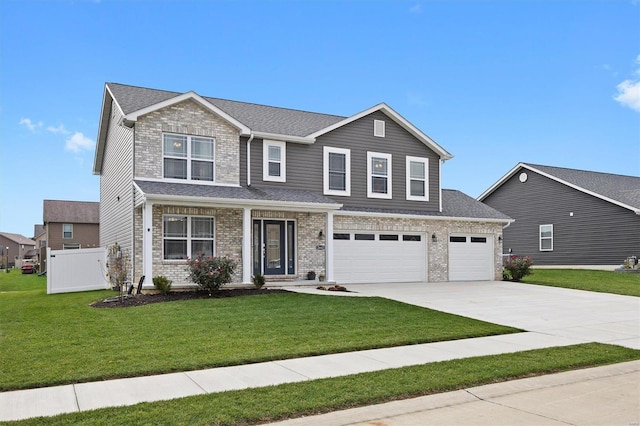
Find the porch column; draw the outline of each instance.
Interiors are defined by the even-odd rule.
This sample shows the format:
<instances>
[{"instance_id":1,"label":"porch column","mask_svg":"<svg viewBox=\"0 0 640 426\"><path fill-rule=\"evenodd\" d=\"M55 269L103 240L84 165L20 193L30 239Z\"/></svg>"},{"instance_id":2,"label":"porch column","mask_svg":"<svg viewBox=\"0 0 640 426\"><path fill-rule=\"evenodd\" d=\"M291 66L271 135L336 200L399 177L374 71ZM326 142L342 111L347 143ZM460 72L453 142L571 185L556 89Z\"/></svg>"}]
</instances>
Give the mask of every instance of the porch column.
<instances>
[{"instance_id":1,"label":"porch column","mask_svg":"<svg viewBox=\"0 0 640 426\"><path fill-rule=\"evenodd\" d=\"M143 267L142 269L145 276L145 280L144 284L147 285L152 282L153 272L153 203L145 202L143 206L143 220L142 227L143 231L142 233Z\"/></svg>"},{"instance_id":2,"label":"porch column","mask_svg":"<svg viewBox=\"0 0 640 426\"><path fill-rule=\"evenodd\" d=\"M334 214L332 210L331 212L327 212L327 217L325 245L326 261L325 265L326 271L325 270L327 282L331 283L335 283L334 277L333 258L334 260L333 222L333 218Z\"/></svg>"},{"instance_id":3,"label":"porch column","mask_svg":"<svg viewBox=\"0 0 640 426\"><path fill-rule=\"evenodd\" d=\"M252 242L251 235L252 226L251 217L251 208L244 208L243 215L243 228L242 249L241 253L242 261L242 282L245 284L252 284L251 275L252 270L251 255L252 252L251 247Z\"/></svg>"}]
</instances>

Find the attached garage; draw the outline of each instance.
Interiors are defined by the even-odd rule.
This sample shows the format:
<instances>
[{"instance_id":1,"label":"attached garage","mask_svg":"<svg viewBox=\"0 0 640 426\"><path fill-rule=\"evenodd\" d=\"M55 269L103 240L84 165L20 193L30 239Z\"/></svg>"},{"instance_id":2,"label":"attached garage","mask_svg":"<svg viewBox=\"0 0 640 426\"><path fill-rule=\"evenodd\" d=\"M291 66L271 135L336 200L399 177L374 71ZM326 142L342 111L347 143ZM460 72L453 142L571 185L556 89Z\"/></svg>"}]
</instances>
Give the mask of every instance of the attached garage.
<instances>
[{"instance_id":1,"label":"attached garage","mask_svg":"<svg viewBox=\"0 0 640 426\"><path fill-rule=\"evenodd\" d=\"M449 281L469 281L490 280L494 280L493 249L493 235L451 235L449 238Z\"/></svg>"},{"instance_id":2,"label":"attached garage","mask_svg":"<svg viewBox=\"0 0 640 426\"><path fill-rule=\"evenodd\" d=\"M380 233L358 231L356 232L341 232L333 234L334 244L334 278L339 283L409 282L419 282L427 280L427 256L425 235L421 233L398 233L388 232Z\"/></svg>"}]
</instances>

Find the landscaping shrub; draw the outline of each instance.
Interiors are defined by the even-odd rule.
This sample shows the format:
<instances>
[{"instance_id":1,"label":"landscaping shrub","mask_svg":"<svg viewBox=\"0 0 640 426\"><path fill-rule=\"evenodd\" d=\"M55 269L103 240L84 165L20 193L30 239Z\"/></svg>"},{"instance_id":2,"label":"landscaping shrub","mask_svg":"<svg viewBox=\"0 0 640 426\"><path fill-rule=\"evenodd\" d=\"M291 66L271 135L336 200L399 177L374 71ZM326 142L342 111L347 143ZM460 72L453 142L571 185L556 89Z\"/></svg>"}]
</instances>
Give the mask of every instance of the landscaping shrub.
<instances>
[{"instance_id":1,"label":"landscaping shrub","mask_svg":"<svg viewBox=\"0 0 640 426\"><path fill-rule=\"evenodd\" d=\"M155 287L160 293L164 295L168 294L171 290L172 282L172 280L169 280L167 277L163 276L155 276L157 277L153 277L153 283Z\"/></svg>"},{"instance_id":2,"label":"landscaping shrub","mask_svg":"<svg viewBox=\"0 0 640 426\"><path fill-rule=\"evenodd\" d=\"M195 258L188 259L189 279L196 284L202 290L211 292L216 291L222 286L232 281L232 277L237 267L237 262L227 257L220 257L206 256L199 253Z\"/></svg>"},{"instance_id":3,"label":"landscaping shrub","mask_svg":"<svg viewBox=\"0 0 640 426\"><path fill-rule=\"evenodd\" d=\"M532 264L530 257L526 256L510 256L508 260L505 262L504 267L505 271L507 271L512 281L520 281L524 277L531 274L530 268Z\"/></svg>"},{"instance_id":4,"label":"landscaping shrub","mask_svg":"<svg viewBox=\"0 0 640 426\"><path fill-rule=\"evenodd\" d=\"M255 274L257 275L253 276L253 283L255 287L255 288L259 289L262 288L265 284L265 279L264 275L260 274Z\"/></svg>"}]
</instances>

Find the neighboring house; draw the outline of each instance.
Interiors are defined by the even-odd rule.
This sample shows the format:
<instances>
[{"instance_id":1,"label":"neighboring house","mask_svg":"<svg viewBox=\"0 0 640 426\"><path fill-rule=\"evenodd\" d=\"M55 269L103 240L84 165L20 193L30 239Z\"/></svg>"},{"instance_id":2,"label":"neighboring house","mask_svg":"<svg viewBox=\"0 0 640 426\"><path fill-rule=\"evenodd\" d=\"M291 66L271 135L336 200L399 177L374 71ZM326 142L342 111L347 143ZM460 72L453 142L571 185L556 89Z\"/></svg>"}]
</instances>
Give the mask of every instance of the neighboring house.
<instances>
[{"instance_id":1,"label":"neighboring house","mask_svg":"<svg viewBox=\"0 0 640 426\"><path fill-rule=\"evenodd\" d=\"M43 200L43 206L44 236L40 236L40 241L44 240L40 248L41 259L46 260L46 247L56 250L88 248L99 247L100 209L98 202L47 200ZM46 272L46 264L40 269Z\"/></svg>"},{"instance_id":2,"label":"neighboring house","mask_svg":"<svg viewBox=\"0 0 640 426\"><path fill-rule=\"evenodd\" d=\"M640 256L640 177L619 175L539 165L520 163L480 196L479 200L515 219L514 223L504 230L503 246L506 253L531 256L534 265L560 265L564 266L587 265L612 267L621 265L628 256Z\"/></svg>"},{"instance_id":3,"label":"neighboring house","mask_svg":"<svg viewBox=\"0 0 640 426\"><path fill-rule=\"evenodd\" d=\"M7 260L9 267L21 267L21 260L27 258L26 254L35 248L35 242L31 239L15 233L0 232L0 256L1 258L0 263L6 267Z\"/></svg>"},{"instance_id":4,"label":"neighboring house","mask_svg":"<svg viewBox=\"0 0 640 426\"><path fill-rule=\"evenodd\" d=\"M46 230L44 225L36 224L34 227L34 235L33 240L36 242L35 247L36 253L35 257L38 264L41 264L44 259L46 259Z\"/></svg>"},{"instance_id":5,"label":"neighboring house","mask_svg":"<svg viewBox=\"0 0 640 426\"><path fill-rule=\"evenodd\" d=\"M144 274L148 287L153 276L165 275L177 285L188 285L186 259L197 254L227 255L239 261L236 282L250 283L252 275L264 274L268 280L302 280L310 270L332 282L396 282L501 279L501 231L512 219L460 192L440 189L442 163L453 156L384 103L351 116L343 117L206 97L190 92L180 93L107 83L104 92L93 173L100 175L100 242L105 248L117 243L132 259L135 282Z\"/></svg>"}]
</instances>

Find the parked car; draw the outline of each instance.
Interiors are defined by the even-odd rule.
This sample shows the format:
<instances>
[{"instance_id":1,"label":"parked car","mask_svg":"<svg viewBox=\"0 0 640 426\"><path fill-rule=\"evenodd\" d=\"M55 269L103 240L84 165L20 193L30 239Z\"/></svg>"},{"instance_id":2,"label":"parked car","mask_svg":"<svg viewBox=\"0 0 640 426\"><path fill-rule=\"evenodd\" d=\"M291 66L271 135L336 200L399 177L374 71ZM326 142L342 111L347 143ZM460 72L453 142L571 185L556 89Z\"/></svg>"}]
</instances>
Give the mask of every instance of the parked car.
<instances>
[{"instance_id":1,"label":"parked car","mask_svg":"<svg viewBox=\"0 0 640 426\"><path fill-rule=\"evenodd\" d=\"M25 259L22 263L22 267L21 268L22 274L32 274L37 272L36 270L36 266L33 260L29 259Z\"/></svg>"}]
</instances>

